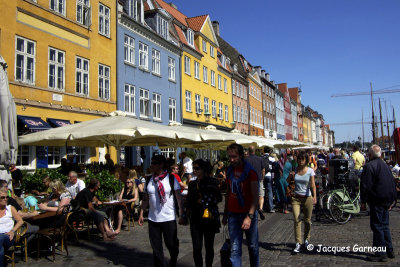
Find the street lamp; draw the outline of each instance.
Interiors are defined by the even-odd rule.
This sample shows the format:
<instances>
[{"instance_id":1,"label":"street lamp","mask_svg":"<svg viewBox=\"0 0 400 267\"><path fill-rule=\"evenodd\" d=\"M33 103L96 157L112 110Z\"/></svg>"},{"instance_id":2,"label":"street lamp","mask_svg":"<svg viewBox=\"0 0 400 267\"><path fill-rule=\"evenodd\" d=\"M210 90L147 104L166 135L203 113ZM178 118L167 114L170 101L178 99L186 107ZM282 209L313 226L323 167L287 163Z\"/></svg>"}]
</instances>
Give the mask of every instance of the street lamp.
<instances>
[{"instance_id":1,"label":"street lamp","mask_svg":"<svg viewBox=\"0 0 400 267\"><path fill-rule=\"evenodd\" d=\"M205 117L205 121L208 122L210 121L210 116L211 114L207 111L204 113Z\"/></svg>"}]
</instances>

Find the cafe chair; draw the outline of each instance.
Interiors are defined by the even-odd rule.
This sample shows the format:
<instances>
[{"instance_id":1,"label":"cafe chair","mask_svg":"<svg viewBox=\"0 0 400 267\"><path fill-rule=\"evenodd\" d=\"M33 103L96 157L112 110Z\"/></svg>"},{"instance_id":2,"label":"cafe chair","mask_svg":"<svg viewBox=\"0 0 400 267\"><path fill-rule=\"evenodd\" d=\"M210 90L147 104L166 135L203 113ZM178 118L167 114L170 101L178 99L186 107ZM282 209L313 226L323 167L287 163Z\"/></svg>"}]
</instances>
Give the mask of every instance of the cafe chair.
<instances>
[{"instance_id":1,"label":"cafe chair","mask_svg":"<svg viewBox=\"0 0 400 267\"><path fill-rule=\"evenodd\" d=\"M82 229L84 230L84 228L86 220L86 214L85 210L79 208L79 209L76 210L69 213L68 213L66 221L66 235L67 235L71 232L73 232L76 240L79 244L79 240L77 232ZM90 231L89 229L88 227L88 231Z\"/></svg>"},{"instance_id":2,"label":"cafe chair","mask_svg":"<svg viewBox=\"0 0 400 267\"><path fill-rule=\"evenodd\" d=\"M60 236L61 242L61 250L62 252L65 244L66 255L69 256L68 249L66 240L67 238L66 232L67 226L67 221L70 208L70 205L66 205L58 208L54 223L51 227L39 230L37 234L37 259L40 255L40 238L43 237L48 239L51 243L51 247L53 262L55 261L56 238Z\"/></svg>"},{"instance_id":3,"label":"cafe chair","mask_svg":"<svg viewBox=\"0 0 400 267\"><path fill-rule=\"evenodd\" d=\"M14 245L10 247L7 251L5 255L6 258L11 261L12 265L12 267L15 267L15 251L18 249L24 249L25 255L25 260L26 264L28 262L27 255L27 237L26 233L28 227L25 221L16 231L15 234L15 238Z\"/></svg>"},{"instance_id":4,"label":"cafe chair","mask_svg":"<svg viewBox=\"0 0 400 267\"><path fill-rule=\"evenodd\" d=\"M132 223L133 228L135 226L134 219L135 211L139 205L136 203L134 202L130 204L130 210L127 205L126 208L126 215L125 215L127 223L128 223L128 233L130 230L130 224ZM130 211L131 209L132 213Z\"/></svg>"}]
</instances>

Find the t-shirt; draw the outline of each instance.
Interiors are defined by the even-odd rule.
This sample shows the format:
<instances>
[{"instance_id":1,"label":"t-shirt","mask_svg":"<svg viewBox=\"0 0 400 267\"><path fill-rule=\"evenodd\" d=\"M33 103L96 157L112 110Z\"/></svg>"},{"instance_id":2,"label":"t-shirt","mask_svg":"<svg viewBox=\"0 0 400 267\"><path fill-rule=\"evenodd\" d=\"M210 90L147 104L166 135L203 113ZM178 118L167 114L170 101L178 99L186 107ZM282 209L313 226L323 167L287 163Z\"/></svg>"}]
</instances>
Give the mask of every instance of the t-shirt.
<instances>
[{"instance_id":1,"label":"t-shirt","mask_svg":"<svg viewBox=\"0 0 400 267\"><path fill-rule=\"evenodd\" d=\"M179 175L174 173L172 173L177 181L179 182L177 183L181 183L182 181ZM181 186L181 191L182 193L183 189Z\"/></svg>"},{"instance_id":2,"label":"t-shirt","mask_svg":"<svg viewBox=\"0 0 400 267\"><path fill-rule=\"evenodd\" d=\"M185 173L187 173L191 174L193 171L192 166L192 162L191 158L187 157L186 156L183 160L183 165L186 169Z\"/></svg>"},{"instance_id":3,"label":"t-shirt","mask_svg":"<svg viewBox=\"0 0 400 267\"><path fill-rule=\"evenodd\" d=\"M354 168L357 170L360 170L363 166L365 162L365 159L363 155L358 151L357 151L352 154L352 159L354 160L355 164Z\"/></svg>"},{"instance_id":4,"label":"t-shirt","mask_svg":"<svg viewBox=\"0 0 400 267\"><path fill-rule=\"evenodd\" d=\"M66 188L70 193L73 199L76 197L79 192L85 188L85 184L83 180L79 179L77 179L77 183L73 184L72 184L68 181L67 180L66 187Z\"/></svg>"},{"instance_id":5,"label":"t-shirt","mask_svg":"<svg viewBox=\"0 0 400 267\"><path fill-rule=\"evenodd\" d=\"M88 208L88 203L92 202L95 195L94 193L89 190L89 188L85 188L82 190L77 194L75 199L77 200L82 208Z\"/></svg>"},{"instance_id":6,"label":"t-shirt","mask_svg":"<svg viewBox=\"0 0 400 267\"><path fill-rule=\"evenodd\" d=\"M254 170L250 170L246 179L240 184L242 194L244 201L244 207L240 206L237 198L236 194L232 192L231 188L232 188L231 184L232 184L231 180L227 178L227 182L229 186L228 195L228 211L235 213L245 213L249 212L251 205L253 201L253 197L251 191L251 182L258 182L257 174ZM233 173L234 177L237 179L240 177L243 171L243 166L234 168Z\"/></svg>"},{"instance_id":7,"label":"t-shirt","mask_svg":"<svg viewBox=\"0 0 400 267\"><path fill-rule=\"evenodd\" d=\"M149 212L148 219L153 222L162 222L171 221L175 220L175 203L173 194L171 191L169 180L169 173L161 182L164 188L165 194L167 200L166 203L161 204L160 197L158 190L158 185L154 181L152 176L145 190L148 194L149 198ZM174 178L174 190L182 190L177 180Z\"/></svg>"},{"instance_id":8,"label":"t-shirt","mask_svg":"<svg viewBox=\"0 0 400 267\"><path fill-rule=\"evenodd\" d=\"M259 181L263 179L262 171L265 167L265 165L264 161L261 157L254 155L249 155L246 159L246 160L253 168L256 171L258 178Z\"/></svg>"},{"instance_id":9,"label":"t-shirt","mask_svg":"<svg viewBox=\"0 0 400 267\"><path fill-rule=\"evenodd\" d=\"M295 176L294 181L295 179L295 188L294 193L298 195L305 196L312 196L311 191L309 183L310 183L310 178L311 176L315 176L315 173L313 169L308 167L308 169L304 175L300 175L296 173Z\"/></svg>"},{"instance_id":10,"label":"t-shirt","mask_svg":"<svg viewBox=\"0 0 400 267\"><path fill-rule=\"evenodd\" d=\"M72 198L70 193L68 192L70 191L66 191L61 194L57 200L50 200L47 204L48 207L59 207L60 202L65 198L69 198L70 199ZM50 198L52 198L51 196Z\"/></svg>"}]
</instances>

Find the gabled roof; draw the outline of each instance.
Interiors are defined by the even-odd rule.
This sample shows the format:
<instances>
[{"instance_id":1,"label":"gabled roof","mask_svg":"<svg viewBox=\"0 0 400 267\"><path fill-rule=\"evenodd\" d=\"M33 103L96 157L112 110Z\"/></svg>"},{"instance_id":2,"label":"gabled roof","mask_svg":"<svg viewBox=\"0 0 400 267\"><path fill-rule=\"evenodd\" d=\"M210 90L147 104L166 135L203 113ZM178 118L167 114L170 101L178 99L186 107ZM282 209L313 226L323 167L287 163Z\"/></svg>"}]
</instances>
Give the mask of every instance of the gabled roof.
<instances>
[{"instance_id":1,"label":"gabled roof","mask_svg":"<svg viewBox=\"0 0 400 267\"><path fill-rule=\"evenodd\" d=\"M186 20L189 27L193 30L197 32L200 32L208 16L209 15L202 15L200 16L193 17L191 18L187 18Z\"/></svg>"},{"instance_id":2,"label":"gabled roof","mask_svg":"<svg viewBox=\"0 0 400 267\"><path fill-rule=\"evenodd\" d=\"M148 5L147 1L143 1L144 5L144 11L149 11L150 10L150 6Z\"/></svg>"},{"instance_id":3,"label":"gabled roof","mask_svg":"<svg viewBox=\"0 0 400 267\"><path fill-rule=\"evenodd\" d=\"M244 69L240 59L240 55L238 51L222 38L219 36L217 36L217 39L219 44L219 48L223 54L230 58L231 64L236 64L238 68L238 72L241 77L242 75L242 78L246 79L247 75L247 74Z\"/></svg>"},{"instance_id":4,"label":"gabled roof","mask_svg":"<svg viewBox=\"0 0 400 267\"><path fill-rule=\"evenodd\" d=\"M182 13L173 7L169 4L161 0L153 0L156 1L158 5L164 9L170 14L178 21L183 25L187 27L188 27L187 20L186 22L187 16Z\"/></svg>"},{"instance_id":5,"label":"gabled roof","mask_svg":"<svg viewBox=\"0 0 400 267\"><path fill-rule=\"evenodd\" d=\"M183 32L182 29L175 24L174 25L175 29L178 35L180 42L182 42L184 44L189 45Z\"/></svg>"},{"instance_id":6,"label":"gabled roof","mask_svg":"<svg viewBox=\"0 0 400 267\"><path fill-rule=\"evenodd\" d=\"M289 90L290 99L291 98L297 102L298 96L298 88L296 87L295 88L291 88L287 89Z\"/></svg>"}]
</instances>

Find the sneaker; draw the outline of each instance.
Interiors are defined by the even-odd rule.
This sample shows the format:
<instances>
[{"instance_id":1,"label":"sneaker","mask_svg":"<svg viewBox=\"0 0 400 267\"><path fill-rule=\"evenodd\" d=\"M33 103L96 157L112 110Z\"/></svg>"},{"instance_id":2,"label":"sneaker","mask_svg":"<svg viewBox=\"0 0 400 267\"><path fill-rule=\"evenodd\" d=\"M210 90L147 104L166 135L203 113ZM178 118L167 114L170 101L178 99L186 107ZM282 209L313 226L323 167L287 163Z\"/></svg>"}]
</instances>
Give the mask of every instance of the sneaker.
<instances>
[{"instance_id":1,"label":"sneaker","mask_svg":"<svg viewBox=\"0 0 400 267\"><path fill-rule=\"evenodd\" d=\"M395 258L395 254L394 253L393 248L389 248L391 249L387 249L386 253L388 258L392 258L391 259Z\"/></svg>"},{"instance_id":2,"label":"sneaker","mask_svg":"<svg viewBox=\"0 0 400 267\"><path fill-rule=\"evenodd\" d=\"M300 243L296 243L295 247L293 251L295 253L299 253L301 249L301 244Z\"/></svg>"},{"instance_id":3,"label":"sneaker","mask_svg":"<svg viewBox=\"0 0 400 267\"><path fill-rule=\"evenodd\" d=\"M387 262L388 260L388 256L385 254L376 254L374 255L369 256L365 259L368 261L375 262Z\"/></svg>"},{"instance_id":4,"label":"sneaker","mask_svg":"<svg viewBox=\"0 0 400 267\"><path fill-rule=\"evenodd\" d=\"M267 212L269 213L275 213L275 211L276 210L272 209Z\"/></svg>"},{"instance_id":5,"label":"sneaker","mask_svg":"<svg viewBox=\"0 0 400 267\"><path fill-rule=\"evenodd\" d=\"M265 220L265 216L262 211L261 208L258 212L261 220Z\"/></svg>"},{"instance_id":6,"label":"sneaker","mask_svg":"<svg viewBox=\"0 0 400 267\"><path fill-rule=\"evenodd\" d=\"M304 247L306 247L307 248L309 244L309 241L306 239L304 242Z\"/></svg>"}]
</instances>

